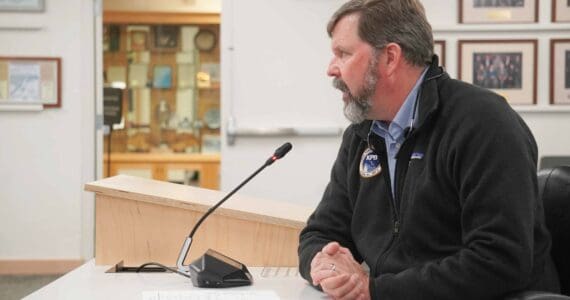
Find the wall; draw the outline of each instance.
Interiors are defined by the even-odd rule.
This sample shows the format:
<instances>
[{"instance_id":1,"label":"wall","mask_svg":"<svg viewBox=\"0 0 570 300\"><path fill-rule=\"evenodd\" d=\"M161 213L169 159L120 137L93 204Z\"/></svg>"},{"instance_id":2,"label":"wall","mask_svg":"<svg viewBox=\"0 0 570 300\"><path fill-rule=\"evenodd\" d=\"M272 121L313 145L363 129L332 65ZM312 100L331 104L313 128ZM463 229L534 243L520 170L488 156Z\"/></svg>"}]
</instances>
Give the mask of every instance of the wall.
<instances>
[{"instance_id":1,"label":"wall","mask_svg":"<svg viewBox=\"0 0 570 300\"><path fill-rule=\"evenodd\" d=\"M476 25L457 25L458 14L457 1L451 1L446 5L446 9L441 9L440 1L432 0L424 0L423 2L430 21L434 30L434 39L445 39L447 44L447 70L453 77L457 77L457 39L496 39L500 40L519 39L538 39L537 78L537 105L533 107L519 106L515 108L531 128L539 147L539 157L553 155L570 155L570 139L559 138L561 133L570 132L570 108L562 106L554 107L549 106L550 64L550 38L567 38L570 33L570 24L552 24L551 19L551 1L538 1L539 23L533 24Z\"/></svg>"},{"instance_id":2,"label":"wall","mask_svg":"<svg viewBox=\"0 0 570 300\"><path fill-rule=\"evenodd\" d=\"M235 145L228 145L226 135L229 128L250 128L268 130L287 127L320 131L345 127L347 123L342 116L342 105L339 92L334 91L324 71L330 58L330 41L324 28L329 17L344 1L241 0L238 4L231 0L224 0L222 4L222 114L224 125L224 134L222 148L222 190L229 190L236 185L252 171L279 145L288 139L294 146L290 154L252 181L241 193L313 206L317 204L328 181L330 169L337 152L340 140L339 136L306 136L241 137L237 139ZM539 1L539 24L495 25L457 25L457 1L445 1L445 7L438 0L423 0L429 20L433 26L435 39L447 39L447 70L455 78L457 74L457 50L456 43L458 39L494 39L539 38L538 61L538 106L530 108L520 107L516 108L529 125L538 142L540 155L570 155L570 139L560 137L570 130L569 108L548 108L549 38L569 36L570 24L550 24L550 1Z\"/></svg>"},{"instance_id":3,"label":"wall","mask_svg":"<svg viewBox=\"0 0 570 300\"><path fill-rule=\"evenodd\" d=\"M93 32L94 9L92 0L69 1L63 0L47 0L45 13L0 13L0 56L53 56L62 58L62 108L48 109L38 112L0 112L0 261L29 260L77 260L90 257L92 253L93 225L92 195L83 191L83 184L94 179L95 154L94 131L94 47Z\"/></svg>"}]
</instances>

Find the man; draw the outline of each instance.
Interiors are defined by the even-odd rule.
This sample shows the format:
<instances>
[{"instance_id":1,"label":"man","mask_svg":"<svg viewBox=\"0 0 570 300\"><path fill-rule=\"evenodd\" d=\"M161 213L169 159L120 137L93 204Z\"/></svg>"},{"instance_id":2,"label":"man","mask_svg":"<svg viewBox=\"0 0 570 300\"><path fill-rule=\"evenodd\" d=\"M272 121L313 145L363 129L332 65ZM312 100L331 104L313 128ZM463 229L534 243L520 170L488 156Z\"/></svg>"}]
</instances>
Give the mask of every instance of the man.
<instances>
[{"instance_id":1,"label":"man","mask_svg":"<svg viewBox=\"0 0 570 300\"><path fill-rule=\"evenodd\" d=\"M335 87L342 91L346 117L354 124L347 128L323 198L300 235L299 257L302 276L335 299L493 299L524 290L558 291L557 276L549 255L550 237L545 227L542 203L538 197L536 173L537 146L529 129L503 98L487 90L451 79L438 65L437 57L432 58L433 38L424 10L418 0L354 0L346 3L334 14L328 26L333 54L328 70ZM362 269L361 262L369 266L369 274Z\"/></svg>"}]
</instances>

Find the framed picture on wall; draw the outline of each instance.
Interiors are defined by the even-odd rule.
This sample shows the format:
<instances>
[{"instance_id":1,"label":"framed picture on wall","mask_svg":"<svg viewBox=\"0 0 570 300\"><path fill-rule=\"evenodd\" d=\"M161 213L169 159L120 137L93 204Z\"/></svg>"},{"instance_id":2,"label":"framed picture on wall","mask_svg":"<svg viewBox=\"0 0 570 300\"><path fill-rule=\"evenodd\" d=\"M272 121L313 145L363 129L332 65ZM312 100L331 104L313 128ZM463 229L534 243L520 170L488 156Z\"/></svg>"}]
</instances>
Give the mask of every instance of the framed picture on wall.
<instances>
[{"instance_id":1,"label":"framed picture on wall","mask_svg":"<svg viewBox=\"0 0 570 300\"><path fill-rule=\"evenodd\" d=\"M130 26L126 26L127 40L126 46L128 51L136 51L134 52L144 51L148 50L149 46L150 36L149 31L150 33L150 26L132 25L128 25Z\"/></svg>"},{"instance_id":2,"label":"framed picture on wall","mask_svg":"<svg viewBox=\"0 0 570 300\"><path fill-rule=\"evenodd\" d=\"M570 22L570 0L552 0L552 22Z\"/></svg>"},{"instance_id":3,"label":"framed picture on wall","mask_svg":"<svg viewBox=\"0 0 570 300\"><path fill-rule=\"evenodd\" d=\"M570 105L570 39L553 39L550 43L551 58L550 67L550 104L561 104Z\"/></svg>"},{"instance_id":4,"label":"framed picture on wall","mask_svg":"<svg viewBox=\"0 0 570 300\"><path fill-rule=\"evenodd\" d=\"M484 88L490 89L503 96L512 105L531 105L536 103L537 40L459 40L458 67L459 79Z\"/></svg>"},{"instance_id":5,"label":"framed picture on wall","mask_svg":"<svg viewBox=\"0 0 570 300\"><path fill-rule=\"evenodd\" d=\"M42 104L44 108L48 108L61 107L61 58L55 57L0 57L0 104Z\"/></svg>"},{"instance_id":6,"label":"framed picture on wall","mask_svg":"<svg viewBox=\"0 0 570 300\"><path fill-rule=\"evenodd\" d=\"M130 50L133 51L143 51L147 49L148 32L144 31L141 31L135 30L130 32Z\"/></svg>"},{"instance_id":7,"label":"framed picture on wall","mask_svg":"<svg viewBox=\"0 0 570 300\"><path fill-rule=\"evenodd\" d=\"M119 50L120 46L120 27L117 25L103 25L103 51L109 51L114 52Z\"/></svg>"},{"instance_id":8,"label":"framed picture on wall","mask_svg":"<svg viewBox=\"0 0 570 300\"><path fill-rule=\"evenodd\" d=\"M170 65L155 65L153 71L153 87L155 88L159 88L166 89L171 88L172 84L172 69Z\"/></svg>"},{"instance_id":9,"label":"framed picture on wall","mask_svg":"<svg viewBox=\"0 0 570 300\"><path fill-rule=\"evenodd\" d=\"M538 21L538 0L459 0L459 23L469 23L473 24L482 23L533 23Z\"/></svg>"},{"instance_id":10,"label":"framed picture on wall","mask_svg":"<svg viewBox=\"0 0 570 300\"><path fill-rule=\"evenodd\" d=\"M179 27L177 26L166 25L166 26L161 25L159 26L152 26L152 39L151 46L152 50L157 51L169 51L176 52L179 48Z\"/></svg>"},{"instance_id":11,"label":"framed picture on wall","mask_svg":"<svg viewBox=\"0 0 570 300\"><path fill-rule=\"evenodd\" d=\"M445 61L446 63L446 41L444 40L434 40L434 54L438 56L439 60L439 65L444 67L446 66Z\"/></svg>"},{"instance_id":12,"label":"framed picture on wall","mask_svg":"<svg viewBox=\"0 0 570 300\"><path fill-rule=\"evenodd\" d=\"M2 0L0 3L0 11L28 12L44 12L45 8L44 0Z\"/></svg>"}]
</instances>

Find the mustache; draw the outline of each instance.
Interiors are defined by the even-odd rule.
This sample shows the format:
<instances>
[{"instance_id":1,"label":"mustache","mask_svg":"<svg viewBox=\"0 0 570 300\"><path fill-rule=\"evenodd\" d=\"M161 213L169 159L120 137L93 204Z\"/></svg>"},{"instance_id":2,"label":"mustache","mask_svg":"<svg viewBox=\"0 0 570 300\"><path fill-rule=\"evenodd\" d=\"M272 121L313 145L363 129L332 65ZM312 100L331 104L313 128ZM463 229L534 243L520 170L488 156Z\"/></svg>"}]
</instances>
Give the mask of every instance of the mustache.
<instances>
[{"instance_id":1,"label":"mustache","mask_svg":"<svg viewBox=\"0 0 570 300\"><path fill-rule=\"evenodd\" d=\"M339 78L334 78L332 82L333 87L342 91L343 92L351 94L348 87L344 81L343 81Z\"/></svg>"}]
</instances>

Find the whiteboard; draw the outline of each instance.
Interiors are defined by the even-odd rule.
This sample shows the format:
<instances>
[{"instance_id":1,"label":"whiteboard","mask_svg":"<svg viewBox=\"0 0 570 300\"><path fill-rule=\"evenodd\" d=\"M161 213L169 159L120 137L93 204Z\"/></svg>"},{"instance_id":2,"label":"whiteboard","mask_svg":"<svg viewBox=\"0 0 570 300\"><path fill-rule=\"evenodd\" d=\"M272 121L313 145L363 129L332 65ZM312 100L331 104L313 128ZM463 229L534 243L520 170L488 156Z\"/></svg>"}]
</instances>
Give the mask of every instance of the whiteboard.
<instances>
[{"instance_id":1,"label":"whiteboard","mask_svg":"<svg viewBox=\"0 0 570 300\"><path fill-rule=\"evenodd\" d=\"M283 160L276 163L262 173L243 189L242 194L315 206L319 201L329 177L330 170L340 143L341 135L318 136L319 130L346 128L348 124L343 115L341 93L332 87L332 81L325 73L332 55L329 38L326 32L326 24L334 11L344 1L316 0L311 1L291 0L227 0L222 2L221 42L222 52L221 62L222 70L222 147L221 190L229 191L258 167L283 142L288 141L293 144L293 150ZM226 136L230 120L235 120L232 126L239 128L267 129L284 128L312 129L317 136L289 136L238 137L233 145L229 145Z\"/></svg>"}]
</instances>

